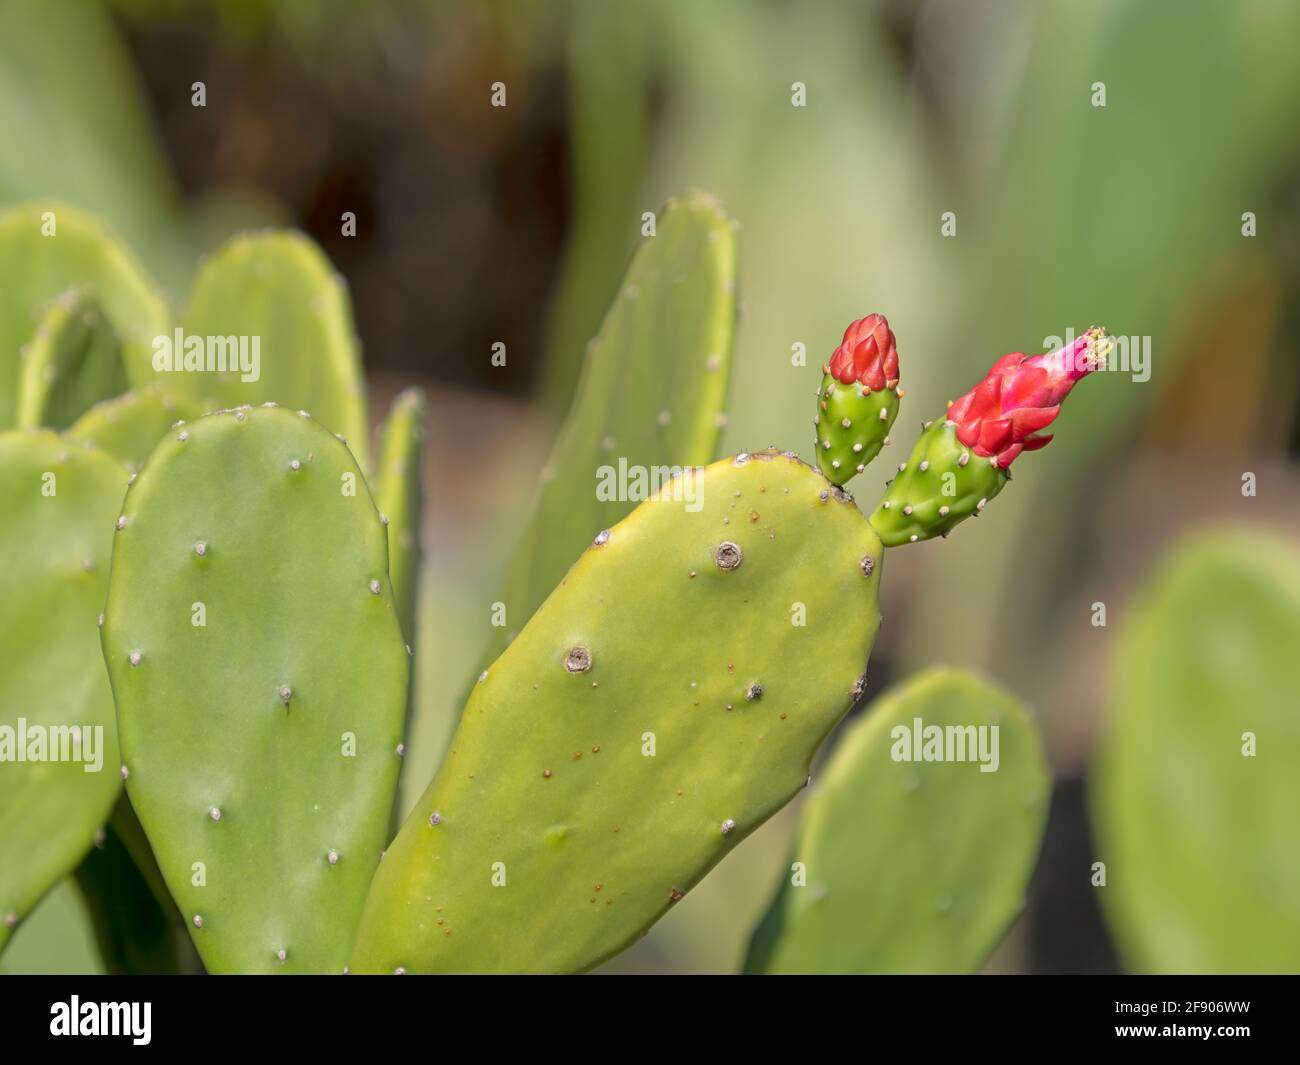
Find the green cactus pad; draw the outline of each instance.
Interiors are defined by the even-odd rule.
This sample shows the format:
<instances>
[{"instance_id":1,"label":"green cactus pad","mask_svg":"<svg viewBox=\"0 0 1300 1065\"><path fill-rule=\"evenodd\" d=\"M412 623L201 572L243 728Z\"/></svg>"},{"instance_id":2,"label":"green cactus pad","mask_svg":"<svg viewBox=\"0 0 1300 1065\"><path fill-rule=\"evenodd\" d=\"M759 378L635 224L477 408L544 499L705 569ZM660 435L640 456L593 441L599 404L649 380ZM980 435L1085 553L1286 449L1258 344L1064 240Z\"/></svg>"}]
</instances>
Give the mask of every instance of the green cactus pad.
<instances>
[{"instance_id":1,"label":"green cactus pad","mask_svg":"<svg viewBox=\"0 0 1300 1065\"><path fill-rule=\"evenodd\" d=\"M733 226L715 199L699 192L669 202L658 216L656 236L643 239L597 337L590 343L576 398L545 469L537 505L508 564L504 586L497 599L506 605L506 626L495 629L485 662L495 657L535 611L594 533L619 521L645 497L634 481L637 471L658 469L703 465L715 459L729 377L736 306L736 242Z\"/></svg>"},{"instance_id":2,"label":"green cactus pad","mask_svg":"<svg viewBox=\"0 0 1300 1065\"><path fill-rule=\"evenodd\" d=\"M245 381L239 371L188 372L164 371L155 378L212 406L235 406L272 401L297 409L305 409L330 430L342 434L364 469L367 465L368 425L360 357L346 284L313 241L301 233L272 231L239 236L226 243L206 262L195 281L183 321L183 338L246 338L250 357L253 337L259 338L258 379Z\"/></svg>"},{"instance_id":3,"label":"green cactus pad","mask_svg":"<svg viewBox=\"0 0 1300 1065\"><path fill-rule=\"evenodd\" d=\"M1020 910L1042 836L1051 788L1038 731L1021 703L976 676L958 670L938 669L923 673L877 700L844 734L804 804L799 832L778 892L751 945L746 971L769 973L960 973L977 971ZM959 757L956 728L997 726L997 769L985 773L978 761L912 761L900 759L927 753L925 732L918 752L914 724L918 717L925 726L954 727L952 743L927 752ZM962 744L975 740L974 755L992 755L991 732L981 753L978 732L962 731Z\"/></svg>"},{"instance_id":4,"label":"green cactus pad","mask_svg":"<svg viewBox=\"0 0 1300 1065\"><path fill-rule=\"evenodd\" d=\"M1259 531L1215 530L1182 541L1137 595L1114 639L1107 727L1090 772L1088 794L1096 836L1095 861L1104 864L1105 886L1097 885L1098 869L1091 871L1097 897L1126 965L1131 971L1169 973L1295 973L1300 965L1300 779L1300 724L1294 700L1297 650L1300 646L1300 554L1291 540Z\"/></svg>"},{"instance_id":5,"label":"green cactus pad","mask_svg":"<svg viewBox=\"0 0 1300 1065\"><path fill-rule=\"evenodd\" d=\"M116 461L98 450L76 447L50 431L9 431L0 434L0 560L0 744L0 947L16 925L55 882L75 868L108 816L120 788L119 760L111 694L98 649L97 621L107 590L113 523L125 489L126 473ZM76 726L103 730L93 748L79 748L100 763L99 771L87 772L88 760L49 760L56 735L49 729ZM27 755L47 760L18 760L20 746Z\"/></svg>"},{"instance_id":6,"label":"green cactus pad","mask_svg":"<svg viewBox=\"0 0 1300 1065\"><path fill-rule=\"evenodd\" d=\"M98 403L83 414L69 429L69 437L92 443L116 456L131 470L138 470L155 446L177 420L190 420L205 412L197 401L168 391L159 385L152 385Z\"/></svg>"},{"instance_id":7,"label":"green cactus pad","mask_svg":"<svg viewBox=\"0 0 1300 1065\"><path fill-rule=\"evenodd\" d=\"M980 456L957 440L954 424L941 418L926 425L907 461L900 465L870 519L885 546L891 547L944 535L966 518L978 515L1010 479L1008 472L993 466L989 458Z\"/></svg>"},{"instance_id":8,"label":"green cactus pad","mask_svg":"<svg viewBox=\"0 0 1300 1065\"><path fill-rule=\"evenodd\" d=\"M857 695L877 626L881 544L851 500L791 454L767 451L717 462L695 477L699 496L676 485L673 497L651 499L592 542L527 626L475 686L442 766L390 848L371 889L353 957L353 972L562 972L586 969L630 944L726 854L802 788L814 752Z\"/></svg>"},{"instance_id":9,"label":"green cactus pad","mask_svg":"<svg viewBox=\"0 0 1300 1065\"><path fill-rule=\"evenodd\" d=\"M189 423L164 437L126 495L115 543L102 646L116 702L128 794L207 969L217 972L337 972L342 968L371 875L379 859L396 787L408 665L388 578L385 530L353 456L315 419L278 407L218 412Z\"/></svg>"},{"instance_id":10,"label":"green cactus pad","mask_svg":"<svg viewBox=\"0 0 1300 1065\"><path fill-rule=\"evenodd\" d=\"M92 405L126 390L127 379L120 346L111 326L88 289L70 289L49 305L36 332L22 352L16 419L18 428L45 427L65 430Z\"/></svg>"},{"instance_id":11,"label":"green cactus pad","mask_svg":"<svg viewBox=\"0 0 1300 1065\"><path fill-rule=\"evenodd\" d=\"M422 390L410 387L395 397L382 431L375 479L375 500L387 524L390 575L399 617L408 644L414 648L415 602L419 576L421 519L423 510L422 451L425 432L426 406Z\"/></svg>"},{"instance_id":12,"label":"green cactus pad","mask_svg":"<svg viewBox=\"0 0 1300 1065\"><path fill-rule=\"evenodd\" d=\"M94 219L70 207L57 204L28 204L0 212L0 430L16 424L20 351L36 331L47 306L62 293L77 286L89 286L120 341L128 375L133 383L143 383L152 375L151 360L154 337L170 332L170 316L166 303L128 250Z\"/></svg>"},{"instance_id":13,"label":"green cactus pad","mask_svg":"<svg viewBox=\"0 0 1300 1065\"><path fill-rule=\"evenodd\" d=\"M828 373L824 377L818 395L818 412L815 420L817 460L823 473L833 484L842 485L865 468L881 450L898 413L899 399L896 390L886 389L864 393L862 384L844 384Z\"/></svg>"}]
</instances>

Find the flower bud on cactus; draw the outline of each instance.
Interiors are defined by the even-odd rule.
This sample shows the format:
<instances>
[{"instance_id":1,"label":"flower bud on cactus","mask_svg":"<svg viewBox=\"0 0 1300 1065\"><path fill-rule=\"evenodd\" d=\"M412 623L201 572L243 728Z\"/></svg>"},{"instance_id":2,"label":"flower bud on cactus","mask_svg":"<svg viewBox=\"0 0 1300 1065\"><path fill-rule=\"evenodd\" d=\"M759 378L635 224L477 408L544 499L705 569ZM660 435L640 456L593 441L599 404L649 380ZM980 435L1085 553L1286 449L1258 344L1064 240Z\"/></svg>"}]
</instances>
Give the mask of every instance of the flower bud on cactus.
<instances>
[{"instance_id":1,"label":"flower bud on cactus","mask_svg":"<svg viewBox=\"0 0 1300 1065\"><path fill-rule=\"evenodd\" d=\"M1017 352L1002 357L975 388L948 406L947 417L927 424L908 461L902 464L870 519L886 547L946 534L957 523L980 512L1010 479L1009 467L1021 452L1043 448L1052 437L1040 433L1054 420L1075 382L1103 364L1111 347L1103 329L1092 328L1063 350L1029 357Z\"/></svg>"},{"instance_id":2,"label":"flower bud on cactus","mask_svg":"<svg viewBox=\"0 0 1300 1065\"><path fill-rule=\"evenodd\" d=\"M897 414L899 399L899 365L895 338L884 315L873 314L849 324L839 345L824 368L824 375L818 394L816 454L821 471L834 485L842 485L867 465L881 449Z\"/></svg>"}]
</instances>

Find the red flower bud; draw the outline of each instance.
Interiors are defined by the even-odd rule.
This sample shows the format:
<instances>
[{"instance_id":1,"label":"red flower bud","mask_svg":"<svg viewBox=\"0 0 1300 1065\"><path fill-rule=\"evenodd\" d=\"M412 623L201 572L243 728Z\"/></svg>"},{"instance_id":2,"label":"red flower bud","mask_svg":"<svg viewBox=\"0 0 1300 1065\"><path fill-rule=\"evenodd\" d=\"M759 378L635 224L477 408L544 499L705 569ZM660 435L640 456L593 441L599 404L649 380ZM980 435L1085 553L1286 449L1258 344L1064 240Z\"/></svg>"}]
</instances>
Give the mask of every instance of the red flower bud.
<instances>
[{"instance_id":1,"label":"red flower bud","mask_svg":"<svg viewBox=\"0 0 1300 1065\"><path fill-rule=\"evenodd\" d=\"M997 361L983 380L972 390L948 406L947 419L956 424L957 439L981 456L992 458L995 466L1006 469L1021 452L1042 448L1052 439L1051 435L1036 435L1053 421L1075 382L1103 365L1110 349L1104 329L1093 327L1066 348L1028 358L1022 353L1010 353Z\"/></svg>"},{"instance_id":2,"label":"red flower bud","mask_svg":"<svg viewBox=\"0 0 1300 1065\"><path fill-rule=\"evenodd\" d=\"M836 348L823 372L831 375L844 384L862 384L865 393L896 388L899 380L899 365L895 338L884 315L873 313L850 324L845 331L841 344Z\"/></svg>"}]
</instances>

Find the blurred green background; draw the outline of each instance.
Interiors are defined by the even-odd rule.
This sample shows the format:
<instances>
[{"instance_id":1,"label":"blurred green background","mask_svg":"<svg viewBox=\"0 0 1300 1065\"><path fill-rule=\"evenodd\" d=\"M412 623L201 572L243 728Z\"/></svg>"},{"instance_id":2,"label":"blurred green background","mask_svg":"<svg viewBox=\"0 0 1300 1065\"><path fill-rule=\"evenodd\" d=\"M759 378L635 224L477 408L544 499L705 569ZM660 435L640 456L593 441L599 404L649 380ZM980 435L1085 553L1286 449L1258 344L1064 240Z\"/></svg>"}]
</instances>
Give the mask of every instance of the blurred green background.
<instances>
[{"instance_id":1,"label":"blurred green background","mask_svg":"<svg viewBox=\"0 0 1300 1065\"><path fill-rule=\"evenodd\" d=\"M774 445L810 455L809 398L846 322L874 310L887 314L898 340L906 391L897 446L1008 351L1040 352L1048 338L1097 324L1149 343L1150 380L1100 373L1072 397L1046 457L1022 460L993 520L968 523L954 540L891 553L871 691L934 661L982 669L1036 708L1057 781L1046 837L1024 915L988 965L996 971L1095 971L1171 965L1109 933L1089 870L1106 856L1088 815L1085 785L1108 705L1126 706L1112 663L1133 594L1182 533L1215 522L1274 529L1293 548L1299 513L1300 64L1300 6L1291 0L1063 3L1028 0L421 2L125 0L0 0L0 203L59 198L103 216L134 248L177 305L201 256L238 229L298 225L319 241L350 283L377 418L397 388L418 382L431 396L419 719L408 757L408 802L433 772L484 646L497 573L531 504L537 476L571 396L582 356L639 237L642 214L691 186L715 193L740 225L740 318L725 451ZM741 846L610 971L733 972L782 868L794 821L790 808ZM14 939L5 968L60 971L95 965L71 892L61 887ZM1294 829L1257 826L1239 823L1270 889L1297 896ZM1276 694L1282 750L1298 751L1294 672ZM1300 970L1300 925L1289 925L1291 951L1268 964ZM872 470L849 486L870 506L882 475ZM1208 908L1214 939L1242 915ZM1187 967L1234 967L1215 956L1183 952ZM507 107L488 106L493 81L507 85ZM1195 783L1199 762L1165 770ZM495 341L507 344L507 366L490 364ZM193 83L205 83L206 107L191 106ZM340 232L345 211L357 215L356 237ZM807 345L809 366L791 365L796 343ZM1242 495L1242 473L1256 474L1257 494ZM794 83L806 87L806 107L791 106Z\"/></svg>"}]
</instances>

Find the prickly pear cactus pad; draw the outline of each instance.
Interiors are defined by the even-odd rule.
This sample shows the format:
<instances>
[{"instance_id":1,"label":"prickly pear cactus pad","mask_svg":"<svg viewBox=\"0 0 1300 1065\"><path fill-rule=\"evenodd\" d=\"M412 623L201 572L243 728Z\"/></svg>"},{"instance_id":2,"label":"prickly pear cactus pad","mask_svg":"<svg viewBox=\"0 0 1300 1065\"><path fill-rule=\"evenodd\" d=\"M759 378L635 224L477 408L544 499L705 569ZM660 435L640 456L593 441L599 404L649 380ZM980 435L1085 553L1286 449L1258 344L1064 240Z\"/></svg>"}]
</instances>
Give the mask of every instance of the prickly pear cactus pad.
<instances>
[{"instance_id":1,"label":"prickly pear cactus pad","mask_svg":"<svg viewBox=\"0 0 1300 1065\"><path fill-rule=\"evenodd\" d=\"M1300 955L1300 723L1296 701L1296 656L1300 643L1300 556L1293 539L1256 530L1223 528L1189 537L1175 547L1134 598L1127 619L1114 638L1105 732L1088 779L1088 798L1097 838L1092 884L1125 964L1131 971L1170 973L1295 973Z\"/></svg>"},{"instance_id":2,"label":"prickly pear cactus pad","mask_svg":"<svg viewBox=\"0 0 1300 1065\"><path fill-rule=\"evenodd\" d=\"M102 647L116 700L127 792L206 967L214 972L337 972L342 969L367 887L384 843L397 778L408 665L387 571L386 533L355 460L341 441L305 412L264 407L220 412L174 428L154 450L127 495L117 527Z\"/></svg>"},{"instance_id":3,"label":"prickly pear cactus pad","mask_svg":"<svg viewBox=\"0 0 1300 1065\"><path fill-rule=\"evenodd\" d=\"M1009 468L1020 453L1044 447L1053 436L1041 433L1059 414L1060 406L1077 381L1105 364L1111 345L1103 330L1095 327L1061 350L1030 357L1017 352L1002 357L976 387L949 406L944 418L923 424L923 432L908 459L901 464L870 519L886 547L947 535L956 524L972 516L978 516L1011 478Z\"/></svg>"},{"instance_id":4,"label":"prickly pear cactus pad","mask_svg":"<svg viewBox=\"0 0 1300 1065\"><path fill-rule=\"evenodd\" d=\"M132 470L138 470L153 449L176 421L194 419L204 412L199 403L187 397L176 395L156 384L99 402L83 414L69 429L69 435L76 439L90 442L116 456Z\"/></svg>"},{"instance_id":5,"label":"prickly pear cactus pad","mask_svg":"<svg viewBox=\"0 0 1300 1065\"><path fill-rule=\"evenodd\" d=\"M443 765L394 841L374 880L353 957L353 972L565 972L586 969L630 944L732 848L803 787L813 752L855 699L878 624L877 594L882 547L853 502L793 455L767 451L714 463L687 484L675 484L596 537L522 632L476 684Z\"/></svg>"},{"instance_id":6,"label":"prickly pear cactus pad","mask_svg":"<svg viewBox=\"0 0 1300 1065\"><path fill-rule=\"evenodd\" d=\"M799 833L779 891L752 942L746 971L772 973L959 973L977 971L1019 911L1044 828L1051 782L1038 733L1024 707L1004 692L964 671L937 669L922 674L877 700L842 736L825 771L815 781L803 809Z\"/></svg>"},{"instance_id":7,"label":"prickly pear cactus pad","mask_svg":"<svg viewBox=\"0 0 1300 1065\"><path fill-rule=\"evenodd\" d=\"M814 420L818 463L824 475L834 484L843 485L873 460L885 443L899 408L899 362L895 338L883 314L871 314L848 325L842 341L823 369L824 376L818 392L817 414Z\"/></svg>"},{"instance_id":8,"label":"prickly pear cactus pad","mask_svg":"<svg viewBox=\"0 0 1300 1065\"><path fill-rule=\"evenodd\" d=\"M506 608L506 625L493 629L487 662L498 654L550 592L594 530L614 525L650 494L651 477L674 468L713 462L724 416L736 312L737 239L732 223L714 197L695 192L668 202L658 216L656 235L642 239L617 297L588 350L576 397L544 470L537 504L507 567L504 586L498 598Z\"/></svg>"},{"instance_id":9,"label":"prickly pear cactus pad","mask_svg":"<svg viewBox=\"0 0 1300 1065\"><path fill-rule=\"evenodd\" d=\"M408 644L414 647L415 602L420 558L420 526L423 506L422 461L426 408L422 390L411 387L399 394L394 400L382 432L375 480L375 498L388 531L389 569L399 616Z\"/></svg>"},{"instance_id":10,"label":"prickly pear cactus pad","mask_svg":"<svg viewBox=\"0 0 1300 1065\"><path fill-rule=\"evenodd\" d=\"M97 621L107 589L113 524L126 486L126 471L105 453L71 444L51 431L0 433L0 615L0 802L0 947L49 887L74 868L105 821L121 786L111 693L98 651Z\"/></svg>"},{"instance_id":11,"label":"prickly pear cactus pad","mask_svg":"<svg viewBox=\"0 0 1300 1065\"><path fill-rule=\"evenodd\" d=\"M202 344L204 373L176 371L176 358L191 359L191 353L171 344L172 369L155 373L156 379L214 406L232 406L269 401L307 410L330 430L342 434L363 468L367 468L368 428L364 383L346 283L311 239L300 233L270 231L239 236L226 243L205 263L193 285L182 327L183 349ZM225 337L236 342L217 351L214 345ZM224 353L226 369L206 369L219 366Z\"/></svg>"},{"instance_id":12,"label":"prickly pear cactus pad","mask_svg":"<svg viewBox=\"0 0 1300 1065\"><path fill-rule=\"evenodd\" d=\"M127 378L117 337L88 289L71 289L49 305L35 334L22 353L17 414L19 428L43 427L66 429L93 404L126 391Z\"/></svg>"},{"instance_id":13,"label":"prickly pear cactus pad","mask_svg":"<svg viewBox=\"0 0 1300 1065\"><path fill-rule=\"evenodd\" d=\"M95 219L64 204L43 203L23 205L0 212L0 430L16 423L20 349L32 338L49 303L71 287L86 285L92 290L121 344L128 372L133 382L144 383L152 373L150 362L154 338L170 331L170 315L164 299L128 250Z\"/></svg>"}]
</instances>

